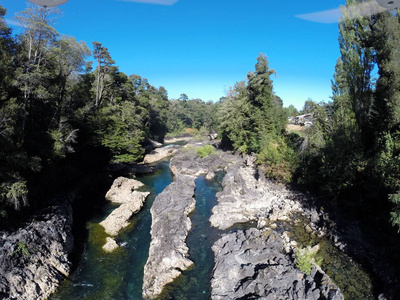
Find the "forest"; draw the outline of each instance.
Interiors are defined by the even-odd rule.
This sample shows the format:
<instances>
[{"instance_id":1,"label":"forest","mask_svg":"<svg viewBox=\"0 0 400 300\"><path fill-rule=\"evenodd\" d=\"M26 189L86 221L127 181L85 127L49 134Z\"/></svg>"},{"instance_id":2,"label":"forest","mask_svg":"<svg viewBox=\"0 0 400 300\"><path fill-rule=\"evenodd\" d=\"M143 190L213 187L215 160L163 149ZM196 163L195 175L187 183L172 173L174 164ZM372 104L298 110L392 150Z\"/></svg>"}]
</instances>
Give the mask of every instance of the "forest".
<instances>
[{"instance_id":1,"label":"forest","mask_svg":"<svg viewBox=\"0 0 400 300\"><path fill-rule=\"evenodd\" d=\"M299 112L292 106L284 108L282 99L274 93L272 77L276 70L270 69L267 56L261 53L257 58L254 70L248 73L246 80L233 84L226 96L216 103L190 98L185 93L178 99L169 99L165 87L155 87L138 74L127 75L120 71L105 45L96 41L92 43L92 52L85 43L58 33L53 26L59 9L31 7L16 16L24 32L15 36L5 21L6 8L0 7L0 227L8 227L13 221L27 216L49 204L51 196L72 189L84 179L87 173L110 163L128 164L142 161L150 140L163 142L164 138L186 132L199 135L217 132L221 142L220 147L241 154L256 154L258 167L268 177L323 196L323 202L366 220L376 218L400 230L400 14L396 11L386 12L368 17L343 18L339 23L339 46L341 55L338 59L332 81L332 99L328 102L317 103L310 100L305 102L303 110ZM299 132L287 131L288 117L302 113L312 113L314 118L313 125ZM357 0L347 0L348 7L354 5ZM348 11L343 9L344 17Z\"/></svg>"}]
</instances>

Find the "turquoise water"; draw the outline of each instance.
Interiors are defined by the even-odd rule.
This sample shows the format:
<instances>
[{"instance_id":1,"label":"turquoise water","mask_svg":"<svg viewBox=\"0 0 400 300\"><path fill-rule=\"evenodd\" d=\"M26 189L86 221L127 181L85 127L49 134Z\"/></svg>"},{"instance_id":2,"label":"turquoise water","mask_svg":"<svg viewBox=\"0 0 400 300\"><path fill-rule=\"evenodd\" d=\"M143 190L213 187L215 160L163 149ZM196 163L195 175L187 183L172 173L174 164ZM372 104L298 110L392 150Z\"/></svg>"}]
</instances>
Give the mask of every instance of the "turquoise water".
<instances>
[{"instance_id":1,"label":"turquoise water","mask_svg":"<svg viewBox=\"0 0 400 300\"><path fill-rule=\"evenodd\" d=\"M99 224L116 206L108 205L105 209L103 215L96 217L88 222L87 226L89 237L84 251L76 269L69 279L64 282L57 293L49 299L53 300L90 299L98 300L109 299L124 300L131 299L138 300L142 299L142 286L144 266L147 260L150 242L151 217L150 209L156 195L162 192L165 187L171 183L171 173L169 169L169 162L165 161L157 164L155 173L138 177L146 186L146 190L151 192L140 212L133 217L131 226L124 230L119 236L117 241L122 247L113 254L105 254L101 248L104 244L106 235L103 228ZM189 258L194 262L194 266L176 279L174 283L167 286L160 299L193 300L204 300L210 298L210 281L212 274L214 257L211 247L220 236L221 232L210 226L209 219L213 207L217 204L216 193L221 190L220 183L224 174L220 172L214 180L208 181L203 176L197 177L195 190L196 208L191 215L192 227L187 239L189 249ZM348 299L372 299L372 283L368 275L348 257L338 251L322 238L314 242L314 238L305 232L304 226L294 226L288 222L284 227L303 247L316 242L321 246L320 254L323 258L322 267L338 284ZM230 230L244 229L255 224L239 224Z\"/></svg>"},{"instance_id":2,"label":"turquoise water","mask_svg":"<svg viewBox=\"0 0 400 300\"><path fill-rule=\"evenodd\" d=\"M165 187L171 183L171 173L169 169L169 162L165 161L157 164L155 173L148 175L144 175L136 178L146 184L146 190L151 192L144 205L141 211L134 216L132 221L133 225L126 229L117 239L118 243L122 245L121 249L112 254L106 254L100 249L104 243L105 235L104 231L98 223L103 220L114 207L113 205L109 205L105 210L104 216L100 216L88 222L89 240L86 245L85 249L77 268L70 278L64 282L57 293L50 298L52 300L93 299L99 300L106 299L141 299L142 289L143 272L144 266L148 256L148 252L151 239L150 233L151 225L151 218L150 209L156 195L160 193Z\"/></svg>"},{"instance_id":3,"label":"turquoise water","mask_svg":"<svg viewBox=\"0 0 400 300\"><path fill-rule=\"evenodd\" d=\"M209 220L213 208L217 203L216 193L222 189L220 183L224 175L223 173L219 173L214 180L206 180L204 176L200 176L195 180L196 186L195 192L196 206L195 210L191 216L192 224L192 228L187 238L187 244L189 248L189 258L194 262L194 266L189 270L185 272L172 284L166 287L160 299L192 300L203 299L210 299L211 294L210 283L214 262L214 255L211 248L214 243L220 236L220 231L215 228L211 227Z\"/></svg>"}]
</instances>

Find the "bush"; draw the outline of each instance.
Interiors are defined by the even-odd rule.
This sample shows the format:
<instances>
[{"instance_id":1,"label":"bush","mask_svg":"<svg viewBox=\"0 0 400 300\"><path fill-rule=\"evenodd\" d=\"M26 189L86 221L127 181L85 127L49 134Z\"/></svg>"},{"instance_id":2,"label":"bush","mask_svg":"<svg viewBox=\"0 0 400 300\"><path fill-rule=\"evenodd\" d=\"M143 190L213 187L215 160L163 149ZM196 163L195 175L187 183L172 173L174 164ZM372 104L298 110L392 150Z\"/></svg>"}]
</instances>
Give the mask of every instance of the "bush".
<instances>
[{"instance_id":1,"label":"bush","mask_svg":"<svg viewBox=\"0 0 400 300\"><path fill-rule=\"evenodd\" d=\"M201 147L200 147L196 150L198 155L203 158L214 153L215 151L214 147L211 145L206 145Z\"/></svg>"},{"instance_id":2,"label":"bush","mask_svg":"<svg viewBox=\"0 0 400 300\"><path fill-rule=\"evenodd\" d=\"M316 264L320 266L322 262L322 258L316 259L315 257L318 250L318 248L316 249L309 247L301 249L300 250L299 248L296 254L295 263L296 267L307 275L310 275L313 267Z\"/></svg>"}]
</instances>

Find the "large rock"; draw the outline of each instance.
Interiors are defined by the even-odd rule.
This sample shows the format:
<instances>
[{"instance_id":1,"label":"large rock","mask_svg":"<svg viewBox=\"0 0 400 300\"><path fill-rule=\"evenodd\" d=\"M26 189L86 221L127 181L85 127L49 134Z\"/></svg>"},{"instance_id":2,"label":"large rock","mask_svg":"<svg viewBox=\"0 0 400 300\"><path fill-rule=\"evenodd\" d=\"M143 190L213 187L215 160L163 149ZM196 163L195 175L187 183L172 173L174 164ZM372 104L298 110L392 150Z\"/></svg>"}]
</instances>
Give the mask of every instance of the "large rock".
<instances>
[{"instance_id":1,"label":"large rock","mask_svg":"<svg viewBox=\"0 0 400 300\"><path fill-rule=\"evenodd\" d=\"M209 155L203 158L198 155L194 150L186 150L188 151L183 151L171 159L170 167L172 172L175 174L183 174L197 177L197 176L210 173L211 172L224 171L228 169L229 167L242 164L242 159L237 156L224 152L218 151L214 154Z\"/></svg>"},{"instance_id":2,"label":"large rock","mask_svg":"<svg viewBox=\"0 0 400 300\"><path fill-rule=\"evenodd\" d=\"M286 220L290 214L297 211L301 211L301 205L296 199L299 195L289 190L283 185L277 184L267 180L261 176L257 176L255 169L252 167L248 167L235 165L228 169L227 173L222 182L223 190L217 194L218 203L213 209L210 221L213 226L223 230L227 229L238 223L247 223L252 221L257 222L261 219L268 219L269 221Z\"/></svg>"},{"instance_id":3,"label":"large rock","mask_svg":"<svg viewBox=\"0 0 400 300\"><path fill-rule=\"evenodd\" d=\"M154 163L159 161L163 159L174 155L178 153L178 152L181 147L176 145L172 146L168 146L160 148L158 148L152 151L144 157L143 163L148 164Z\"/></svg>"},{"instance_id":4,"label":"large rock","mask_svg":"<svg viewBox=\"0 0 400 300\"><path fill-rule=\"evenodd\" d=\"M213 277L211 282L212 292L211 298L215 300L245 299L321 299L340 300L344 299L338 287L334 285L327 275L321 270L315 267L309 276L296 269L290 256L286 254L284 242L280 236L270 231L263 231L253 228L246 231L240 231L225 235L214 244L213 249L215 256L215 264Z\"/></svg>"},{"instance_id":5,"label":"large rock","mask_svg":"<svg viewBox=\"0 0 400 300\"><path fill-rule=\"evenodd\" d=\"M143 183L133 179L118 177L114 182L111 188L106 195L106 199L107 199L114 203L120 203L121 205L117 208L104 220L100 224L105 228L105 232L110 235L113 236L117 235L120 230L128 226L130 218L141 209L146 198L151 192L141 192L134 190L143 186Z\"/></svg>"},{"instance_id":6,"label":"large rock","mask_svg":"<svg viewBox=\"0 0 400 300\"><path fill-rule=\"evenodd\" d=\"M110 189L106 194L105 198L110 201L114 203L121 204L131 201L133 196L136 192L134 191L145 185L143 183L137 180L123 177L119 177L115 179Z\"/></svg>"},{"instance_id":7,"label":"large rock","mask_svg":"<svg viewBox=\"0 0 400 300\"><path fill-rule=\"evenodd\" d=\"M152 220L151 234L152 238L149 251L149 256L144 269L143 296L146 299L152 299L157 297L161 293L164 286L171 282L194 263L188 259L188 248L185 242L186 238L191 227L191 221L187 215L195 209L195 201L193 197L195 186L195 177L177 174L173 182L168 186L156 198L151 208Z\"/></svg>"},{"instance_id":8,"label":"large rock","mask_svg":"<svg viewBox=\"0 0 400 300\"><path fill-rule=\"evenodd\" d=\"M71 265L67 255L73 251L73 238L71 233L72 221L72 210L69 204L64 205L54 206L47 209L39 215L34 218L25 226L13 232L0 232L0 299L19 299L23 300L40 299L45 299L53 293L61 282L69 275Z\"/></svg>"}]
</instances>

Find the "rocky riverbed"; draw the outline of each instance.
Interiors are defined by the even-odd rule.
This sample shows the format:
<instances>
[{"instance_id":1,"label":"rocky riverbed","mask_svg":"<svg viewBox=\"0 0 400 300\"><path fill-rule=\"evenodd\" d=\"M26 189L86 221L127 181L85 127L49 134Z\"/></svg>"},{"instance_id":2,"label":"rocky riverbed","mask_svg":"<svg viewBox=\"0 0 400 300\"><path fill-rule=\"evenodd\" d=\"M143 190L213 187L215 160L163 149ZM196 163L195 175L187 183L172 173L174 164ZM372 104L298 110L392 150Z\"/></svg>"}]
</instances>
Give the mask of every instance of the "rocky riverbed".
<instances>
[{"instance_id":1,"label":"rocky riverbed","mask_svg":"<svg viewBox=\"0 0 400 300\"><path fill-rule=\"evenodd\" d=\"M72 210L67 201L63 201L68 204L60 205L55 205L47 209L34 217L24 226L13 232L0 232L0 299L19 299L23 300L40 299L46 299L70 273L71 264L67 256L73 251L73 238L71 233L72 221Z\"/></svg>"},{"instance_id":2,"label":"rocky riverbed","mask_svg":"<svg viewBox=\"0 0 400 300\"><path fill-rule=\"evenodd\" d=\"M188 257L188 248L186 244L186 240L188 233L191 228L191 222L188 216L195 208L194 194L196 177L201 174L211 174L217 171L225 168L229 165L237 162L237 158L230 154L212 155L205 158L201 158L193 150L182 151L171 160L170 167L174 175L173 182L160 194L156 198L151 209L152 219L152 226L151 230L152 240L150 245L149 256L144 269L143 292L144 299L155 298L160 295L164 287L178 277L181 273L189 268L193 263Z\"/></svg>"},{"instance_id":3,"label":"rocky riverbed","mask_svg":"<svg viewBox=\"0 0 400 300\"><path fill-rule=\"evenodd\" d=\"M273 231L269 229L259 230L254 228L242 232L242 230L225 235L214 244L215 262L214 275L211 283L212 289L212 299L218 300L243 299L323 299L340 300L344 299L339 289L320 268L316 268L308 275L295 268L291 256L287 253L284 239Z\"/></svg>"},{"instance_id":4,"label":"rocky riverbed","mask_svg":"<svg viewBox=\"0 0 400 300\"><path fill-rule=\"evenodd\" d=\"M144 186L142 183L136 180L123 177L119 177L114 180L113 184L107 193L105 198L113 203L120 204L120 206L110 213L110 215L99 224L104 227L106 234L112 236L116 236L119 232L119 231L128 226L132 215L136 213L141 209L146 198L151 193L137 191L139 188ZM112 237L107 237L106 242L102 249L107 252L111 252L118 248L116 241Z\"/></svg>"},{"instance_id":5,"label":"rocky riverbed","mask_svg":"<svg viewBox=\"0 0 400 300\"><path fill-rule=\"evenodd\" d=\"M194 208L194 179L202 173L211 178L216 171L226 172L222 185L224 190L217 194L219 204L214 207L210 221L213 226L225 231L238 223L252 223L259 229L253 228L248 230L223 233L221 238L214 244L215 264L212 286L212 299L275 299L279 298L296 299L344 299L340 290L316 264L311 274L306 275L295 267L293 254L297 248L297 244L289 239L288 235L275 233L270 227L276 221L288 220L292 213L304 212L300 201L301 195L288 190L285 186L273 183L258 175L253 163L255 158L250 157L242 158L228 153L218 152L204 158L199 157L195 150L200 144L192 143L188 148L172 158L170 167L175 176L173 183L156 198L152 210L152 239L149 256L145 269L143 295L145 299L158 297L167 283L171 282L192 264L189 257L185 240L190 228L190 220L187 216L187 212ZM319 221L319 213L313 217Z\"/></svg>"}]
</instances>

